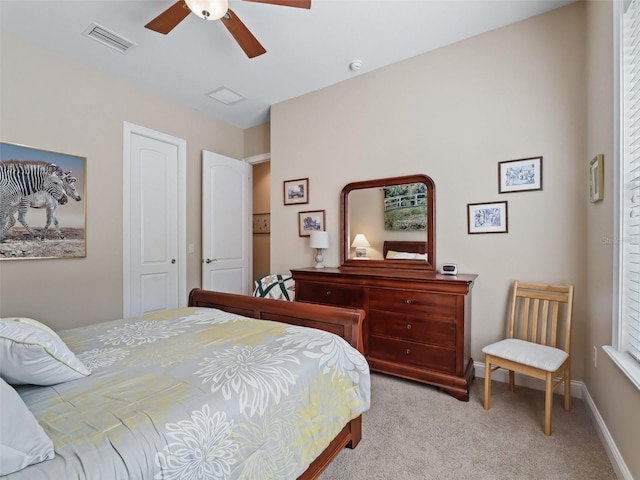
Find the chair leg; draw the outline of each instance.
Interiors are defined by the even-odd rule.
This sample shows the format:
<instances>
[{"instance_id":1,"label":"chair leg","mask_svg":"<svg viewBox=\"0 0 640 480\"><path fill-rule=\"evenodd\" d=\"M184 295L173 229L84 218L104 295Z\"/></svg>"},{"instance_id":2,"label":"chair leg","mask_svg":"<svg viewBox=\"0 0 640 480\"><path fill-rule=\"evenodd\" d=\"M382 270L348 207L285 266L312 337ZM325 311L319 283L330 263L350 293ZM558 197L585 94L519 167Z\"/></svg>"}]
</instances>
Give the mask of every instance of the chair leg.
<instances>
[{"instance_id":1,"label":"chair leg","mask_svg":"<svg viewBox=\"0 0 640 480\"><path fill-rule=\"evenodd\" d=\"M564 409L567 411L571 410L570 409L571 393L570 391L571 389L570 384L571 386L570 379L570 372L568 368L565 373L564 397Z\"/></svg>"},{"instance_id":2,"label":"chair leg","mask_svg":"<svg viewBox=\"0 0 640 480\"><path fill-rule=\"evenodd\" d=\"M488 410L490 407L491 385L491 367L489 359L485 359L485 375L484 388L484 409Z\"/></svg>"},{"instance_id":3,"label":"chair leg","mask_svg":"<svg viewBox=\"0 0 640 480\"><path fill-rule=\"evenodd\" d=\"M511 392L515 392L515 373L513 370L509 370L509 391Z\"/></svg>"},{"instance_id":4,"label":"chair leg","mask_svg":"<svg viewBox=\"0 0 640 480\"><path fill-rule=\"evenodd\" d=\"M553 379L551 374L547 372L546 376L545 387L545 411L544 428L544 432L547 436L551 435L551 415L552 411L553 391L552 381Z\"/></svg>"}]
</instances>

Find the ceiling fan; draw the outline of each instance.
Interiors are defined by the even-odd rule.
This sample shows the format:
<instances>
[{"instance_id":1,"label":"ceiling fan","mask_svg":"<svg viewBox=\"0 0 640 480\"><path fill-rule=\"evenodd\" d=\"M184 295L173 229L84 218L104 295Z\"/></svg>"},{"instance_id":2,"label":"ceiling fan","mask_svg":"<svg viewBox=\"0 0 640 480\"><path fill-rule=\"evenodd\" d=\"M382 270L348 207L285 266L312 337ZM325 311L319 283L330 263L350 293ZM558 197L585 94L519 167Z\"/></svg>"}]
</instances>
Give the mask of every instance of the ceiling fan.
<instances>
[{"instance_id":1,"label":"ceiling fan","mask_svg":"<svg viewBox=\"0 0 640 480\"><path fill-rule=\"evenodd\" d=\"M204 20L216 20L220 19L249 58L257 57L267 52L243 23L228 6L228 0L179 0L174 4L148 23L144 27L162 34L167 34L192 12ZM251 2L310 9L312 0L246 0Z\"/></svg>"}]
</instances>

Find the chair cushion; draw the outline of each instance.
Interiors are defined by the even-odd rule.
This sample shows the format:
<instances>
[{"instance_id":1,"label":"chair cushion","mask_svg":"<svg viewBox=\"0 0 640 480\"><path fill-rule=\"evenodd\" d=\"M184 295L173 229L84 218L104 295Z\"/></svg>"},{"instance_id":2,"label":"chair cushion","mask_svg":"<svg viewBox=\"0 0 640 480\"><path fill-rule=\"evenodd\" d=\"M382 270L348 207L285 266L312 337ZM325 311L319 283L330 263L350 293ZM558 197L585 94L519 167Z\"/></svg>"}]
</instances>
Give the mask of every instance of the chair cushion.
<instances>
[{"instance_id":1,"label":"chair cushion","mask_svg":"<svg viewBox=\"0 0 640 480\"><path fill-rule=\"evenodd\" d=\"M483 353L519 363L550 372L556 371L568 357L568 353L560 349L518 339L506 339L486 346L482 349Z\"/></svg>"}]
</instances>

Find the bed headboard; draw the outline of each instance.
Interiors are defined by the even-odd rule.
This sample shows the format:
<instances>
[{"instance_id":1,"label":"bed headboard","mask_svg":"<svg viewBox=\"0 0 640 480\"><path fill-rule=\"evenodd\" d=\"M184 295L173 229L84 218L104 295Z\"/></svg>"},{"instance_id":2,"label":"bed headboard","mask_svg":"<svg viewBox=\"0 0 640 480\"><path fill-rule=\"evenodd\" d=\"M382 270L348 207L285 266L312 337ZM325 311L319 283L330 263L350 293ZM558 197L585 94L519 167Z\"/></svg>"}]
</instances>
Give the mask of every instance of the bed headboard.
<instances>
[{"instance_id":1,"label":"bed headboard","mask_svg":"<svg viewBox=\"0 0 640 480\"><path fill-rule=\"evenodd\" d=\"M392 251L414 253L426 254L427 250L426 242L422 241L401 241L385 240L383 244L383 258L387 259L387 252L391 250Z\"/></svg>"},{"instance_id":2,"label":"bed headboard","mask_svg":"<svg viewBox=\"0 0 640 480\"><path fill-rule=\"evenodd\" d=\"M274 321L324 330L335 334L343 338L362 353L364 353L362 323L365 316L365 311L361 309L330 306L326 305L287 301L243 295L216 292L199 289L193 289L189 296L189 306L217 308L229 312L248 317Z\"/></svg>"}]
</instances>

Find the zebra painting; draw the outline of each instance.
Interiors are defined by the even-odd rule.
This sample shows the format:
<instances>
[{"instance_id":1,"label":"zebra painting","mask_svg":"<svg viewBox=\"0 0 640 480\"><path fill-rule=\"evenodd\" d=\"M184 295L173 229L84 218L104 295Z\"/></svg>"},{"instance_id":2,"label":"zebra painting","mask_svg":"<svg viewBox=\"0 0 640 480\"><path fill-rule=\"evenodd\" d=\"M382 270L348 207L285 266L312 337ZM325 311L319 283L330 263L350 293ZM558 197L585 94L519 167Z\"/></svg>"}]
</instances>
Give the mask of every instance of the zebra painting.
<instances>
[{"instance_id":1,"label":"zebra painting","mask_svg":"<svg viewBox=\"0 0 640 480\"><path fill-rule=\"evenodd\" d=\"M67 198L62 180L57 174L63 173L57 165L41 161L18 161L10 160L0 162L0 227L0 241L5 240L9 225L9 209L14 205L19 205L23 203L28 203L27 197L39 191L45 191L59 203L63 204L67 202Z\"/></svg>"},{"instance_id":2,"label":"zebra painting","mask_svg":"<svg viewBox=\"0 0 640 480\"><path fill-rule=\"evenodd\" d=\"M40 191L26 197L28 204L22 198L19 205L14 205L10 207L8 214L8 220L9 224L7 230L11 228L16 222L15 216L16 210L18 213L18 220L27 230L33 236L44 240L48 230L52 223L57 234L60 239L65 239L64 235L60 229L56 213L59 203L47 191ZM36 235L26 222L26 214L29 207L38 209L41 208L46 208L46 225L39 236ZM75 186L76 178L72 176L70 171L62 174L61 178L65 192L70 197L77 201L81 201L81 197Z\"/></svg>"}]
</instances>

